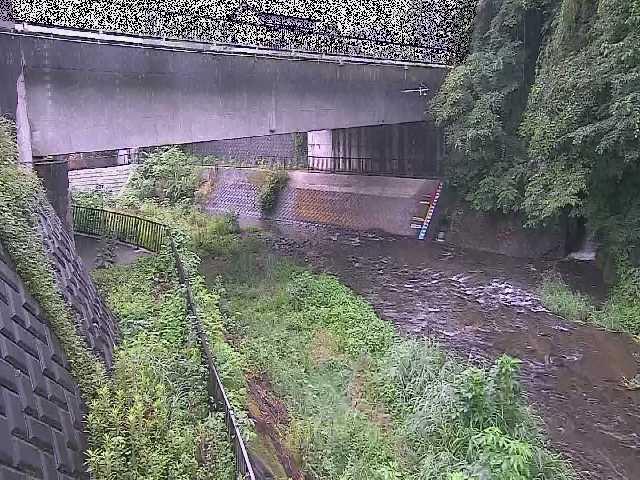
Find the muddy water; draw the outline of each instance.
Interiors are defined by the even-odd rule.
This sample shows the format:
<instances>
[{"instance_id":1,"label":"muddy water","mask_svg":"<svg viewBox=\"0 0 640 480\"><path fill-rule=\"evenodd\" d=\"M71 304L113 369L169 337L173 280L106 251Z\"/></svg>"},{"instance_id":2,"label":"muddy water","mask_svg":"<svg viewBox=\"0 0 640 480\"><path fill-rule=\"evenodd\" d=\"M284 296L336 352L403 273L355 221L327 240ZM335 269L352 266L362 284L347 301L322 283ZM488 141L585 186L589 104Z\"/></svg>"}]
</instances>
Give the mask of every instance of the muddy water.
<instances>
[{"instance_id":1,"label":"muddy water","mask_svg":"<svg viewBox=\"0 0 640 480\"><path fill-rule=\"evenodd\" d=\"M335 274L371 302L382 317L391 321L406 334L432 337L461 356L480 363L488 362L505 352L522 360L522 378L529 401L542 417L553 445L571 461L582 478L640 480L640 391L629 391L623 385L623 380L633 378L639 370L640 346L628 337L570 323L546 311L535 294L535 287L551 263L531 263L495 255L466 252L409 239L298 226L271 225L270 243L275 251L303 259L315 269ZM603 290L589 268L567 265L559 266L571 280L590 290L595 297L602 298Z\"/></svg>"}]
</instances>

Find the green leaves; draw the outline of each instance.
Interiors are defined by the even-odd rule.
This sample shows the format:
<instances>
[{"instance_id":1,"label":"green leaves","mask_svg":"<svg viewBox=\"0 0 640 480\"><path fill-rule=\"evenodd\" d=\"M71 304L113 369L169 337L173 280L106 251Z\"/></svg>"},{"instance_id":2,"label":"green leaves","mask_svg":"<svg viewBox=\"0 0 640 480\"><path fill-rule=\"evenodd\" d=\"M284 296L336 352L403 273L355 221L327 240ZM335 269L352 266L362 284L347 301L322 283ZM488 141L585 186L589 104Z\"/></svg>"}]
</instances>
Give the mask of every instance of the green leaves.
<instances>
[{"instance_id":1,"label":"green leaves","mask_svg":"<svg viewBox=\"0 0 640 480\"><path fill-rule=\"evenodd\" d=\"M171 147L157 150L146 157L143 164L138 167L127 184L127 194L135 196L139 200L145 200L150 199L162 204L174 205L179 204L193 204L195 192L201 182L198 169L195 165L195 159L175 147Z\"/></svg>"},{"instance_id":2,"label":"green leaves","mask_svg":"<svg viewBox=\"0 0 640 480\"><path fill-rule=\"evenodd\" d=\"M76 324L71 310L58 290L54 279L53 268L45 253L43 241L37 225L37 217L40 209L51 215L55 214L46 199L44 189L33 171L17 165L17 150L15 144L15 130L12 123L0 116L0 241L15 264L16 270L26 285L29 291L38 302L61 345L71 365L71 372L78 384L84 400L89 401L105 380L104 367L87 345L76 329Z\"/></svg>"}]
</instances>

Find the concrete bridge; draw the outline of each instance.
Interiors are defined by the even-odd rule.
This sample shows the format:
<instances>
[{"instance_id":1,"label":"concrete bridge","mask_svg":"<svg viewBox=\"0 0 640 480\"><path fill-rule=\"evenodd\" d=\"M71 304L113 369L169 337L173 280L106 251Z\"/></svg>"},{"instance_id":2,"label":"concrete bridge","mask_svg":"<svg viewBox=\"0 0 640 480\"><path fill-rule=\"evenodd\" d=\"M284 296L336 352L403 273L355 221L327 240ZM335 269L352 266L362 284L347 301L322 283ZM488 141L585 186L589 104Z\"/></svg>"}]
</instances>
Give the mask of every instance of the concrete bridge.
<instances>
[{"instance_id":1,"label":"concrete bridge","mask_svg":"<svg viewBox=\"0 0 640 480\"><path fill-rule=\"evenodd\" d=\"M36 157L144 146L190 143L221 139L366 126L399 124L424 120L426 99L437 90L448 68L442 65L267 49L103 33L5 22L0 27L0 112L17 117L22 155Z\"/></svg>"}]
</instances>

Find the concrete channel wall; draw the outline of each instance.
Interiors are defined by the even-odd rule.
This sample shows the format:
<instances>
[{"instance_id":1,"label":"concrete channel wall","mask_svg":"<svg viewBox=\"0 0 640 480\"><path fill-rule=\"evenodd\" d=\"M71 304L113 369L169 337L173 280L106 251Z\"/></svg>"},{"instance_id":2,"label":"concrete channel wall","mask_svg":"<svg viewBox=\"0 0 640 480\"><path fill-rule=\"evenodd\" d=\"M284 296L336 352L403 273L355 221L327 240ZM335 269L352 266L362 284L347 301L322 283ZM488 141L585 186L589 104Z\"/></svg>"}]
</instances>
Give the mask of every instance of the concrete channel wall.
<instances>
[{"instance_id":1,"label":"concrete channel wall","mask_svg":"<svg viewBox=\"0 0 640 480\"><path fill-rule=\"evenodd\" d=\"M438 184L435 180L371 176L312 173L301 171L290 171L288 184L280 194L277 208L268 218L280 221L331 225L358 230L378 230L394 234L412 236L416 234L410 227L411 218L425 208L418 203L422 197L433 192ZM266 172L255 169L222 168L217 170L211 169L209 173L212 189L207 205L208 212L216 213L237 212L240 216L257 219L267 218L262 212L259 204L258 193Z\"/></svg>"},{"instance_id":2,"label":"concrete channel wall","mask_svg":"<svg viewBox=\"0 0 640 480\"><path fill-rule=\"evenodd\" d=\"M83 424L84 411L77 385L71 375L68 361L46 317L18 274L4 246L0 243L0 480L52 479L63 480L88 478L84 460L86 441ZM74 314L78 330L94 353L109 367L112 363L112 356L117 334L114 318L100 297L75 249L72 239L50 207L43 203L37 215L45 249L53 267L57 287Z\"/></svg>"}]
</instances>

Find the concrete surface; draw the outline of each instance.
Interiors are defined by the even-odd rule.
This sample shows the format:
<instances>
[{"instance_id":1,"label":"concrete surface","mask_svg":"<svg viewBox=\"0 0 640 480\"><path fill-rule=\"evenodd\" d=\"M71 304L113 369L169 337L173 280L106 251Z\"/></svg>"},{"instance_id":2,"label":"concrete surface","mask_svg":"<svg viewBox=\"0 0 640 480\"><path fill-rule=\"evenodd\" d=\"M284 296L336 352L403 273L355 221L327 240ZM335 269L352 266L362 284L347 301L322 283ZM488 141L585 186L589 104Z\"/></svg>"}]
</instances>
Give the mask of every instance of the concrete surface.
<instances>
[{"instance_id":1,"label":"concrete surface","mask_svg":"<svg viewBox=\"0 0 640 480\"><path fill-rule=\"evenodd\" d=\"M276 211L268 217L278 221L323 224L358 230L378 230L398 235L415 236L416 232L410 228L411 219L425 208L419 204L420 199L435 190L438 181L390 177L312 173L292 170L289 174L289 182L280 194ZM264 174L257 169L240 169L222 168L212 177L213 189L207 204L207 211L218 214L233 211L243 217L258 219L264 218L258 199L258 193Z\"/></svg>"},{"instance_id":2,"label":"concrete surface","mask_svg":"<svg viewBox=\"0 0 640 480\"><path fill-rule=\"evenodd\" d=\"M119 195L128 181L131 175L138 166L134 164L118 166L68 171L69 187L71 191L90 192L98 189L115 195Z\"/></svg>"},{"instance_id":3,"label":"concrete surface","mask_svg":"<svg viewBox=\"0 0 640 480\"><path fill-rule=\"evenodd\" d=\"M77 252L87 270L94 270L97 266L96 262L101 245L101 242L99 238L87 235L75 234L74 238ZM117 243L114 252L114 263L118 265L127 265L133 263L139 258L152 254L145 250L121 243Z\"/></svg>"},{"instance_id":4,"label":"concrete surface","mask_svg":"<svg viewBox=\"0 0 640 480\"><path fill-rule=\"evenodd\" d=\"M106 150L144 146L191 143L212 140L306 131L422 121L428 98L411 91L423 86L436 92L449 68L440 65L280 51L87 32L68 29L52 29L21 24L12 29L0 28L2 48L8 72L2 74L3 110L14 111L16 62L22 59L26 91L26 107L34 156Z\"/></svg>"}]
</instances>

